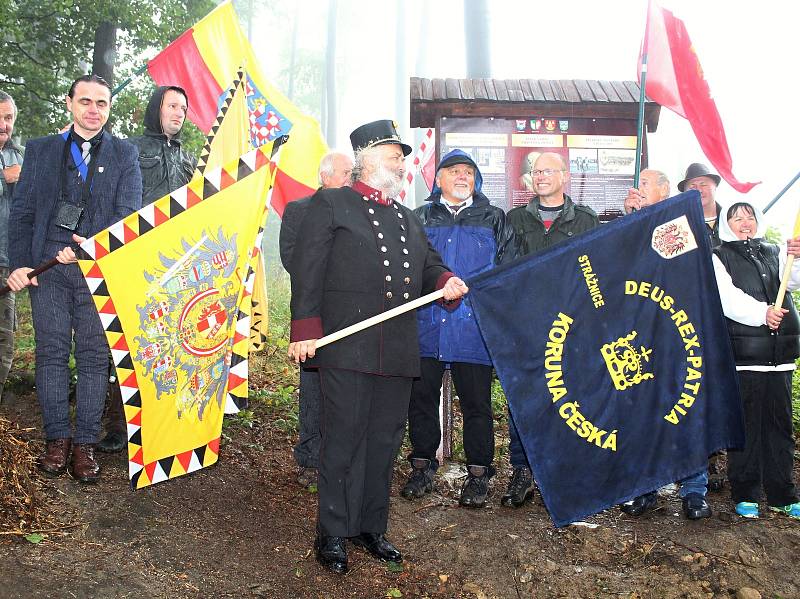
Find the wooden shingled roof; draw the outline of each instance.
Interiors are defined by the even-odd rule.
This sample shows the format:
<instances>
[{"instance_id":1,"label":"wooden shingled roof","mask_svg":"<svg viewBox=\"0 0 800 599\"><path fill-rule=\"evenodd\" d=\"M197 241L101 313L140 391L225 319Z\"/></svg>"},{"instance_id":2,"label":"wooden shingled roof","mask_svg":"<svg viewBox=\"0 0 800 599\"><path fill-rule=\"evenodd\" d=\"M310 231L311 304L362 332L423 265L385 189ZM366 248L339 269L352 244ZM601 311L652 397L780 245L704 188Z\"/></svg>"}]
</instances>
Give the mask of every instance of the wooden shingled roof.
<instances>
[{"instance_id":1,"label":"wooden shingled roof","mask_svg":"<svg viewBox=\"0 0 800 599\"><path fill-rule=\"evenodd\" d=\"M440 116L466 116L518 118L532 114L568 117L611 118L637 118L640 89L636 81L608 81L573 79L563 80L523 79L490 79L486 78L466 79L433 79L410 77L411 127L435 127ZM660 112L660 105L648 100L645 105L645 119L648 131L656 131Z\"/></svg>"}]
</instances>

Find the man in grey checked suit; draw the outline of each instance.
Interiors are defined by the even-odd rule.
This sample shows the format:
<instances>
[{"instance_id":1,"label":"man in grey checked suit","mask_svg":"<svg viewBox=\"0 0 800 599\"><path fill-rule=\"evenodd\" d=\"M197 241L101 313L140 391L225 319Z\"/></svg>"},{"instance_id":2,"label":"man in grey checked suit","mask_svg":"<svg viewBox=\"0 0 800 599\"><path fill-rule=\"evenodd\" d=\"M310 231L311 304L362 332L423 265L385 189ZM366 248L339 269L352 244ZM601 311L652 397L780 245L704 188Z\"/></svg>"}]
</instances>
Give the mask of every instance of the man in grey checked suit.
<instances>
[{"instance_id":1,"label":"man in grey checked suit","mask_svg":"<svg viewBox=\"0 0 800 599\"><path fill-rule=\"evenodd\" d=\"M57 477L69 468L73 477L84 483L97 482L101 471L94 457L108 381L108 348L103 327L88 288L75 259L76 244L104 229L141 207L142 187L136 147L102 130L110 113L111 91L109 84L95 74L77 78L71 87L65 101L74 121L67 132L30 141L26 148L26 159L13 196L9 226L9 285L15 292L29 286L36 345L36 384L47 444L45 451L37 460L38 467L47 474ZM74 337L77 373L76 420L73 434L69 413L69 359ZM27 276L36 266L56 256L59 264L31 279Z\"/></svg>"}]
</instances>

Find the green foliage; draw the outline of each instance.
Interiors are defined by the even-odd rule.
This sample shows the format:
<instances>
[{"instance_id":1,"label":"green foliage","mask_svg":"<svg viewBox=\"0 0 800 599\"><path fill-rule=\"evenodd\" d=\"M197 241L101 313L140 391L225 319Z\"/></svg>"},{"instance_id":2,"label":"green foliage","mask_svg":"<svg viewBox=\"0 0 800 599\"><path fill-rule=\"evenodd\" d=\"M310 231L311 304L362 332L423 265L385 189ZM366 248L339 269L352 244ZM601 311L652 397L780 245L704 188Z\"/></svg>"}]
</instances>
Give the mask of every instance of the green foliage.
<instances>
[{"instance_id":1,"label":"green foliage","mask_svg":"<svg viewBox=\"0 0 800 599\"><path fill-rule=\"evenodd\" d=\"M29 534L24 537L27 541L33 544L38 544L42 542L44 538L42 534L36 533L31 533L33 534Z\"/></svg>"},{"instance_id":2,"label":"green foliage","mask_svg":"<svg viewBox=\"0 0 800 599\"><path fill-rule=\"evenodd\" d=\"M248 409L244 409L235 414L230 414L226 416L223 422L223 429L232 426L237 426L249 428L253 428L253 426L257 421L253 411Z\"/></svg>"},{"instance_id":3,"label":"green foliage","mask_svg":"<svg viewBox=\"0 0 800 599\"><path fill-rule=\"evenodd\" d=\"M275 390L264 390L250 394L250 400L263 403L271 414L273 424L282 431L289 433L297 433L299 425L299 413L298 390L294 385L288 385L284 386L280 386Z\"/></svg>"},{"instance_id":4,"label":"green foliage","mask_svg":"<svg viewBox=\"0 0 800 599\"><path fill-rule=\"evenodd\" d=\"M498 379L494 377L491 390L491 401L492 411L495 421L499 423L504 423L508 420L507 404L507 400L500 383Z\"/></svg>"},{"instance_id":5,"label":"green foliage","mask_svg":"<svg viewBox=\"0 0 800 599\"><path fill-rule=\"evenodd\" d=\"M779 244L783 241L783 239L779 228L775 226L769 226L766 231L764 235L764 239L772 243Z\"/></svg>"},{"instance_id":6,"label":"green foliage","mask_svg":"<svg viewBox=\"0 0 800 599\"><path fill-rule=\"evenodd\" d=\"M390 560L387 564L387 571L391 573L398 574L403 572L404 570L402 563L395 562Z\"/></svg>"},{"instance_id":7,"label":"green foliage","mask_svg":"<svg viewBox=\"0 0 800 599\"><path fill-rule=\"evenodd\" d=\"M118 27L115 79L120 82L213 8L215 4L212 0L1 0L4 51L0 55L0 87L13 95L20 110L16 131L25 138L49 134L67 122L64 99L70 82L88 70L93 58L95 33L100 23L109 22ZM112 111L114 130L126 133L136 128L135 109L147 100L146 82L133 87Z\"/></svg>"}]
</instances>

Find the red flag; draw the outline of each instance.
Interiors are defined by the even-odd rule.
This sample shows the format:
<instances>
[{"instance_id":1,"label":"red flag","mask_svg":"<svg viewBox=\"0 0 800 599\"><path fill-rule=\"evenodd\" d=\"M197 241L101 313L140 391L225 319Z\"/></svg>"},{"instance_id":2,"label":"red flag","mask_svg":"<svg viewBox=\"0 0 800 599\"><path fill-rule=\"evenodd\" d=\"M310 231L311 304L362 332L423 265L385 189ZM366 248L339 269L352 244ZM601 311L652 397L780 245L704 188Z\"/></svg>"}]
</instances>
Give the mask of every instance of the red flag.
<instances>
[{"instance_id":1,"label":"red flag","mask_svg":"<svg viewBox=\"0 0 800 599\"><path fill-rule=\"evenodd\" d=\"M683 22L670 12L650 2L647 23L639 64L645 55L647 64L645 92L648 97L688 120L704 153L723 179L739 192L745 193L761 182L740 182L732 173L732 161L723 125L699 61Z\"/></svg>"}]
</instances>

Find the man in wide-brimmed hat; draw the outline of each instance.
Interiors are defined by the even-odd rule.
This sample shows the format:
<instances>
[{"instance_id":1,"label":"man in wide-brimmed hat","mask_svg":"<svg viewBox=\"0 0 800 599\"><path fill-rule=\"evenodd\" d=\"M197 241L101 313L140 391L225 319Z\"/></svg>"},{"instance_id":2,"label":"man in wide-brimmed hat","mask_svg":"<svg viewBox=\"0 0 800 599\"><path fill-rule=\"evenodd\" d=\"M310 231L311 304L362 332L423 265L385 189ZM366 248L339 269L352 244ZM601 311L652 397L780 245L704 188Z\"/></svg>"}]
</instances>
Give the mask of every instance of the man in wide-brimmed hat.
<instances>
[{"instance_id":1,"label":"man in wide-brimmed hat","mask_svg":"<svg viewBox=\"0 0 800 599\"><path fill-rule=\"evenodd\" d=\"M355 156L352 187L319 190L311 199L297 237L290 268L292 285L290 357L319 368L322 390L318 496L319 504L315 548L317 560L331 571L342 574L348 572L346 539L380 559L401 562L401 552L385 538L393 463L403 437L413 379L421 374L416 315L411 311L316 350L316 342L325 335L411 301L438 288L444 288L444 300L454 302L467 292L466 285L443 264L439 254L430 247L421 222L396 200L403 186L404 158L412 149L401 142L393 121L383 120L365 124L350 133Z\"/></svg>"},{"instance_id":2,"label":"man in wide-brimmed hat","mask_svg":"<svg viewBox=\"0 0 800 599\"><path fill-rule=\"evenodd\" d=\"M704 163L692 163L687 168L683 180L677 184L680 192L694 189L700 193L705 219L712 248L715 248L720 245L719 232L719 214L722 208L715 200L716 189L720 182L720 176L712 172Z\"/></svg>"}]
</instances>

